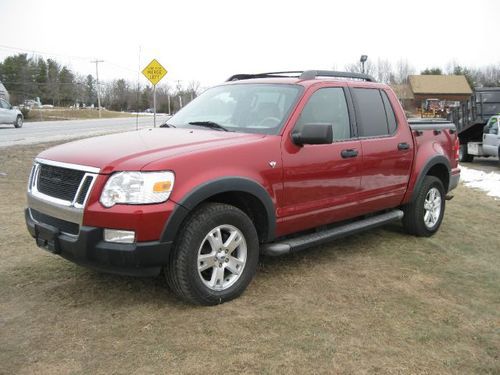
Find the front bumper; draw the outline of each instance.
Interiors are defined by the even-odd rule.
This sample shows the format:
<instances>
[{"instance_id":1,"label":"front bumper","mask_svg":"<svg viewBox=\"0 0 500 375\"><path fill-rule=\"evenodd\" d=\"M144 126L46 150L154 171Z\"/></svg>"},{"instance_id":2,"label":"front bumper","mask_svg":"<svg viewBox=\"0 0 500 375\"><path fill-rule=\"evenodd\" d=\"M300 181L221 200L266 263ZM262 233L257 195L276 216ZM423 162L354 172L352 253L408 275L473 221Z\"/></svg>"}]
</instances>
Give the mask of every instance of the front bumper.
<instances>
[{"instance_id":1,"label":"front bumper","mask_svg":"<svg viewBox=\"0 0 500 375\"><path fill-rule=\"evenodd\" d=\"M25 217L28 230L38 246L73 262L91 268L101 271L123 275L140 276L155 276L159 274L163 266L167 264L172 243L159 241L139 242L132 244L124 244L105 242L103 238L103 229L97 227L81 226L78 235L71 235L60 231L57 227L34 220L28 208L25 212Z\"/></svg>"}]
</instances>

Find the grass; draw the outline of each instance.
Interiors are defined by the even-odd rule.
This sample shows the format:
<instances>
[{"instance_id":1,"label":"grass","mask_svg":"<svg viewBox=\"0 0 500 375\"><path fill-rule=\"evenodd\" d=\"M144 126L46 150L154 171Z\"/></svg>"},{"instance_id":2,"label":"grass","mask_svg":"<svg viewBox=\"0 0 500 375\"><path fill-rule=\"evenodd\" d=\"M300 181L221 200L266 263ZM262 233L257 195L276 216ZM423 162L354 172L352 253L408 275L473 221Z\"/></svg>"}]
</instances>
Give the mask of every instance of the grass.
<instances>
[{"instance_id":1,"label":"grass","mask_svg":"<svg viewBox=\"0 0 500 375\"><path fill-rule=\"evenodd\" d=\"M27 122L48 121L72 120L87 119L99 119L99 111L96 109L81 109L59 108L57 107L52 109L32 109L26 119ZM136 115L132 113L111 111L103 109L101 112L101 118L114 118L135 117Z\"/></svg>"},{"instance_id":2,"label":"grass","mask_svg":"<svg viewBox=\"0 0 500 375\"><path fill-rule=\"evenodd\" d=\"M47 145L17 147L1 154L0 169L0 193L0 373L108 374L199 373L233 372L275 374L327 373L374 374L500 374L500 241L498 235L499 202L479 192L460 186L446 208L446 216L440 231L432 238L416 238L403 234L399 224L390 225L290 256L262 259L255 280L241 298L226 304L209 308L184 305L171 294L162 278L139 279L102 274L77 266L37 248L25 229L22 209L25 204L24 192L32 158Z\"/></svg>"}]
</instances>

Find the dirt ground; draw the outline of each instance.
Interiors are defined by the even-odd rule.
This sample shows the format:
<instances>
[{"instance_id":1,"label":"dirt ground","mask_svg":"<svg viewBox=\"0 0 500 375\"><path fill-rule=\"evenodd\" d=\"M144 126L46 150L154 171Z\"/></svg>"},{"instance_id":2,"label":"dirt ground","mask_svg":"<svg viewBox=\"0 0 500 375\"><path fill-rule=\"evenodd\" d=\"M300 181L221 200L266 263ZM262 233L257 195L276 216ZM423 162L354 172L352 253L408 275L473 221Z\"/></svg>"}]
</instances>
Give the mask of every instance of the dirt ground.
<instances>
[{"instance_id":1,"label":"dirt ground","mask_svg":"<svg viewBox=\"0 0 500 375\"><path fill-rule=\"evenodd\" d=\"M499 236L500 202L480 192L459 186L452 201L447 202L446 216L440 231L433 238L416 238L403 234L398 223L290 256L262 259L256 278L240 299L215 307L194 307L179 302L168 289L163 279L140 279L102 274L80 267L37 248L26 230L23 215L25 188L32 158L47 145L0 149L0 374L73 374L244 373L447 374L500 374L500 240Z\"/></svg>"}]
</instances>

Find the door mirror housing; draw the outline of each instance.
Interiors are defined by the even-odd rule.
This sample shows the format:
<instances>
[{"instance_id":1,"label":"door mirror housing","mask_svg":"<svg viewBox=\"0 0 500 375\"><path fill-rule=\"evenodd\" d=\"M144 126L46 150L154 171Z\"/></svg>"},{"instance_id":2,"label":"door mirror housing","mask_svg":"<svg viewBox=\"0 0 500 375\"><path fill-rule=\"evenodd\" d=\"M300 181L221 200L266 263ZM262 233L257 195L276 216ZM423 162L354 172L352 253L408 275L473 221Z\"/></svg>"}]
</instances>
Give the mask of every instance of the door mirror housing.
<instances>
[{"instance_id":1,"label":"door mirror housing","mask_svg":"<svg viewBox=\"0 0 500 375\"><path fill-rule=\"evenodd\" d=\"M307 144L313 145L314 144L331 144L333 141L333 124L321 123L310 123L303 126L300 132L292 133L292 139L295 144L301 146Z\"/></svg>"}]
</instances>

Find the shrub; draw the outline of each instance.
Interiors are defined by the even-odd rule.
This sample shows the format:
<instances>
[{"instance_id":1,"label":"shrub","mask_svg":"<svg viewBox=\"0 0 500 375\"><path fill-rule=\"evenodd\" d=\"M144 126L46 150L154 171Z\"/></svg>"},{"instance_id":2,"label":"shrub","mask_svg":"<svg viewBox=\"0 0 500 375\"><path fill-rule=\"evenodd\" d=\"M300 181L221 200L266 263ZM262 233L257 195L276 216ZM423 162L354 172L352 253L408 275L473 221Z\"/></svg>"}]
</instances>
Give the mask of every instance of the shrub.
<instances>
[{"instance_id":1,"label":"shrub","mask_svg":"<svg viewBox=\"0 0 500 375\"><path fill-rule=\"evenodd\" d=\"M22 112L24 119L25 119L29 118L30 108L26 107L22 107L24 108L20 108L21 113Z\"/></svg>"}]
</instances>

